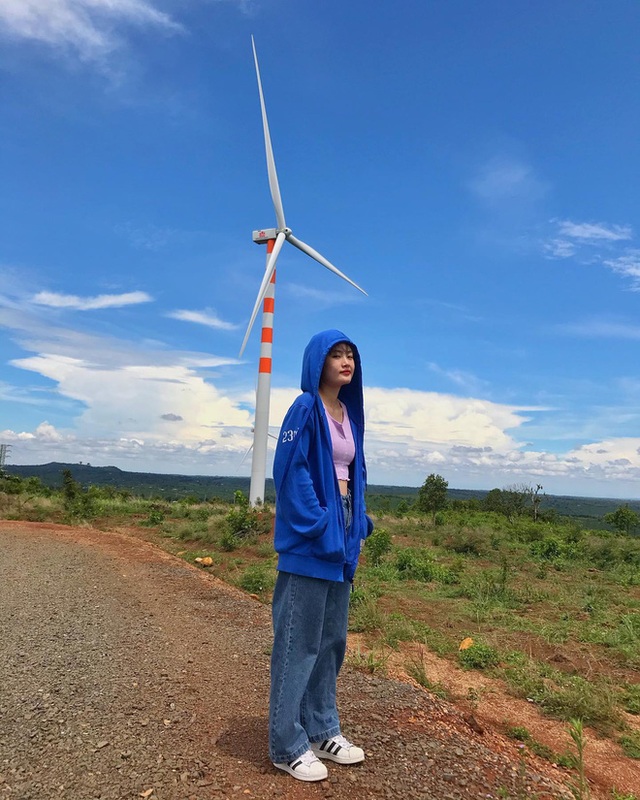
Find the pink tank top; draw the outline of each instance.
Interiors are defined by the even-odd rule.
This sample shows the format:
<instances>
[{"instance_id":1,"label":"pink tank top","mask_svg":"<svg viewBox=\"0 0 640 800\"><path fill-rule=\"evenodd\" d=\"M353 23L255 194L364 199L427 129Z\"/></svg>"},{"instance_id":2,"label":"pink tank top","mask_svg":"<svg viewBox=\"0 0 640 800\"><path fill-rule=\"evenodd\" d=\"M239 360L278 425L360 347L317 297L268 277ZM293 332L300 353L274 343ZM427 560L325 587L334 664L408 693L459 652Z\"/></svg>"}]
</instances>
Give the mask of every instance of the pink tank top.
<instances>
[{"instance_id":1,"label":"pink tank top","mask_svg":"<svg viewBox=\"0 0 640 800\"><path fill-rule=\"evenodd\" d=\"M338 480L349 480L349 467L355 456L355 444L346 406L340 401L343 411L343 423L337 421L326 411L330 430L333 452L333 460L336 473Z\"/></svg>"}]
</instances>

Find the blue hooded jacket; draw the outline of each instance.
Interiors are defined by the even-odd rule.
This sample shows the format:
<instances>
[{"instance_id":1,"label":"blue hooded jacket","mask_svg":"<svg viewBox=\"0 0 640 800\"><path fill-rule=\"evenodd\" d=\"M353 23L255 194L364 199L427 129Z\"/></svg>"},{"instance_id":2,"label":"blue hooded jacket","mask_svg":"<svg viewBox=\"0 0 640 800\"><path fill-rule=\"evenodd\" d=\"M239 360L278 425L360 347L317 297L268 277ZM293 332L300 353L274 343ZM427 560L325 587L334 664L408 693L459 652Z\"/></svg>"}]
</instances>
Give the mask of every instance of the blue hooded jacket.
<instances>
[{"instance_id":1,"label":"blue hooded jacket","mask_svg":"<svg viewBox=\"0 0 640 800\"><path fill-rule=\"evenodd\" d=\"M314 335L304 351L301 384L302 394L297 397L284 418L276 449L273 472L276 491L275 548L279 555L278 567L280 571L335 581L353 580L356 569L362 539L369 535L374 525L365 513L364 495L366 483L366 469L363 451L364 413L361 363L357 347L339 330L328 330ZM320 379L326 357L334 346L344 341L352 347L354 355L354 373L350 383L341 387L338 397L347 408L355 445L355 456L350 468L350 485L353 509L353 521L347 538L338 481L335 472L330 431L324 407L319 394Z\"/></svg>"}]
</instances>

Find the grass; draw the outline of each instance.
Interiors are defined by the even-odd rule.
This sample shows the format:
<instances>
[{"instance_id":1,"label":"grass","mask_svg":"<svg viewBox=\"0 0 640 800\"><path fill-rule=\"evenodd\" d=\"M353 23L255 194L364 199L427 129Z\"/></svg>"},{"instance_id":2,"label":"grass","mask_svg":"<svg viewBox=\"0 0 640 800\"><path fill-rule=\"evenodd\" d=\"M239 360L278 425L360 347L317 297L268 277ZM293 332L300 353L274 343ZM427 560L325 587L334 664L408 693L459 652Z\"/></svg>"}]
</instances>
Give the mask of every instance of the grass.
<instances>
[{"instance_id":1,"label":"grass","mask_svg":"<svg viewBox=\"0 0 640 800\"><path fill-rule=\"evenodd\" d=\"M438 697L442 699L449 699L450 693L441 682L431 680L428 676L424 656L424 651L420 647L414 655L410 656L405 663L405 669L408 675L414 679L419 685L425 688Z\"/></svg>"},{"instance_id":2,"label":"grass","mask_svg":"<svg viewBox=\"0 0 640 800\"><path fill-rule=\"evenodd\" d=\"M506 731L507 736L526 745L529 750L534 754L552 763L562 767L570 769L576 767L576 756L568 752L560 753L555 751L551 748L535 739L526 727L522 726L509 726Z\"/></svg>"},{"instance_id":3,"label":"grass","mask_svg":"<svg viewBox=\"0 0 640 800\"><path fill-rule=\"evenodd\" d=\"M637 732L625 728L623 712L640 715L640 687L636 676L640 666L640 538L583 530L578 525L519 519L510 521L499 514L461 509L439 512L435 524L430 517L413 514L402 516L387 515L364 547L351 604L349 630L362 638L362 650L350 660L370 672L383 670L389 653L408 642L424 647L471 670L483 670L502 680L513 695L529 698L544 713L561 720L577 719L616 739L632 759L640 749ZM271 533L272 515L268 508L253 510L238 496L233 504L145 500L102 490L79 491L80 501L70 515L60 493L39 493L33 488L22 494L3 492L0 486L0 514L6 518L81 522L87 517L96 525L135 525L143 536L163 536L162 545L192 562L197 556L213 556L209 572L268 602L276 575ZM423 660L410 656L404 666L417 682L436 693L443 689L430 679ZM461 652L457 647L466 636L474 639L474 646Z\"/></svg>"},{"instance_id":4,"label":"grass","mask_svg":"<svg viewBox=\"0 0 640 800\"><path fill-rule=\"evenodd\" d=\"M625 754L633 759L640 759L640 731L635 731L631 733L628 733L620 737L619 742Z\"/></svg>"},{"instance_id":5,"label":"grass","mask_svg":"<svg viewBox=\"0 0 640 800\"><path fill-rule=\"evenodd\" d=\"M370 674L375 674L386 675L387 668L388 656L379 651L372 650L368 651L364 651L358 646L354 651L348 653L345 660L347 664L354 668Z\"/></svg>"}]
</instances>

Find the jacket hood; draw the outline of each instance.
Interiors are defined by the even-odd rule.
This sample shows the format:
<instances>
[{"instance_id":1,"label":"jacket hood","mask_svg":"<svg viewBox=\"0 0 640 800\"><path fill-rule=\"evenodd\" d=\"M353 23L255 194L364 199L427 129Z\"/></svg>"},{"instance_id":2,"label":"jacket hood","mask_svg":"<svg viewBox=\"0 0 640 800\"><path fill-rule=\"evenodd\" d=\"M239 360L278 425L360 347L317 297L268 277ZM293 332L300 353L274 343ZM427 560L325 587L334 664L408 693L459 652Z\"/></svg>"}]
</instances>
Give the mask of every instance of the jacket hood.
<instances>
[{"instance_id":1,"label":"jacket hood","mask_svg":"<svg viewBox=\"0 0 640 800\"><path fill-rule=\"evenodd\" d=\"M347 407L350 418L359 424L363 426L363 396L362 373L360 356L357 348L350 338L336 328L316 333L309 342L304 352L302 365L301 386L302 391L310 393L315 397L319 397L319 384L326 357L335 345L342 342L348 343L354 351L354 372L351 382L340 389L339 398Z\"/></svg>"}]
</instances>

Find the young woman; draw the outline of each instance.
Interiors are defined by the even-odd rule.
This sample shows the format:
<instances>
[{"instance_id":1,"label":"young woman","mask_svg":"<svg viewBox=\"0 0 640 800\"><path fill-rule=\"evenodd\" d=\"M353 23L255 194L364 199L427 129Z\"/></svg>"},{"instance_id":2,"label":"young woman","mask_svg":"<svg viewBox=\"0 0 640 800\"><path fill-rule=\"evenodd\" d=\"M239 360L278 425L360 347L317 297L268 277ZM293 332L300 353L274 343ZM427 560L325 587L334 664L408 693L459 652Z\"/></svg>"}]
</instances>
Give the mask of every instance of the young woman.
<instances>
[{"instance_id":1,"label":"young woman","mask_svg":"<svg viewBox=\"0 0 640 800\"><path fill-rule=\"evenodd\" d=\"M275 547L279 555L278 574L272 605L274 636L271 669L269 740L270 758L276 767L303 781L317 781L327 777L327 767L318 759L328 759L343 765L364 761L364 752L341 735L336 699L336 680L345 654L350 591L363 539L371 532L373 525L365 513L364 495L366 472L363 450L364 416L361 363L356 346L339 330L327 330L313 336L303 354L301 392L283 420L274 461L274 479L276 490Z\"/></svg>"}]
</instances>

